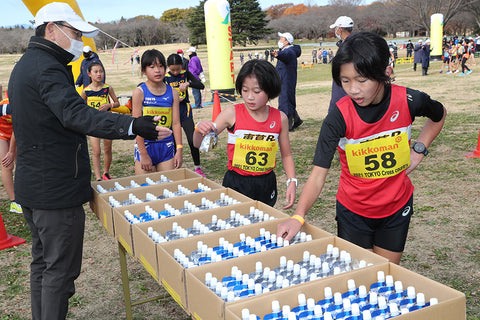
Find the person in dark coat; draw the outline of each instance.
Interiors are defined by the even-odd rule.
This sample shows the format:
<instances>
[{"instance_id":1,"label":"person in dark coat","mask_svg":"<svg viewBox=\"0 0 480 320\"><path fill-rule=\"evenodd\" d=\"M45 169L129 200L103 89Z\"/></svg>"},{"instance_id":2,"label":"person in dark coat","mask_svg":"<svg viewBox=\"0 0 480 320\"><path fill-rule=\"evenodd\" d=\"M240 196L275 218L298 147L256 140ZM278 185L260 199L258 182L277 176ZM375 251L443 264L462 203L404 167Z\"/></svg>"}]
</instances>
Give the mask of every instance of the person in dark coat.
<instances>
[{"instance_id":1,"label":"person in dark coat","mask_svg":"<svg viewBox=\"0 0 480 320\"><path fill-rule=\"evenodd\" d=\"M280 50L276 50L271 53L278 61L277 62L276 68L280 75L282 83L282 89L278 101L279 105L278 109L287 115L289 122L289 130L292 131L303 123L296 110L296 96L297 72L297 59L301 54L301 47L293 44L293 36L289 33L280 33L279 31L278 35L280 38L278 44Z\"/></svg>"},{"instance_id":2,"label":"person in dark coat","mask_svg":"<svg viewBox=\"0 0 480 320\"><path fill-rule=\"evenodd\" d=\"M428 71L430 58L430 51L431 53L430 45L430 41L428 38L425 43L426 44L422 46L422 51L421 49L422 55L422 75L424 76L428 75Z\"/></svg>"},{"instance_id":3,"label":"person in dark coat","mask_svg":"<svg viewBox=\"0 0 480 320\"><path fill-rule=\"evenodd\" d=\"M414 55L413 70L416 71L416 68L417 64L421 64L422 62L422 58L423 54L422 53L422 49L423 41L421 40L420 39L416 45L415 44L414 51Z\"/></svg>"},{"instance_id":4,"label":"person in dark coat","mask_svg":"<svg viewBox=\"0 0 480 320\"><path fill-rule=\"evenodd\" d=\"M162 139L171 134L170 130L153 124L161 118L145 117L134 118L125 115L99 111L87 106L74 87L74 79L69 63L80 58L83 49L82 36L92 38L98 33L98 28L86 23L67 3L52 2L39 9L35 17L35 36L31 37L27 50L14 67L9 80L8 91L12 113L13 128L17 144L17 161L15 175L15 200L21 204L24 217L30 228L32 243L30 271L31 319L66 319L69 299L75 292L74 282L81 270L85 220L84 204L93 199L89 153L86 135L109 139L133 139L137 133L151 140Z\"/></svg>"},{"instance_id":5,"label":"person in dark coat","mask_svg":"<svg viewBox=\"0 0 480 320\"><path fill-rule=\"evenodd\" d=\"M75 86L78 87L83 86L84 88L88 86L91 82L91 80L89 76L88 75L88 68L92 62L96 61L101 63L100 59L97 53L93 52L90 46L84 46L83 51L83 55L84 59L82 60L80 69L80 73L76 81ZM105 83L105 74L102 82Z\"/></svg>"}]
</instances>

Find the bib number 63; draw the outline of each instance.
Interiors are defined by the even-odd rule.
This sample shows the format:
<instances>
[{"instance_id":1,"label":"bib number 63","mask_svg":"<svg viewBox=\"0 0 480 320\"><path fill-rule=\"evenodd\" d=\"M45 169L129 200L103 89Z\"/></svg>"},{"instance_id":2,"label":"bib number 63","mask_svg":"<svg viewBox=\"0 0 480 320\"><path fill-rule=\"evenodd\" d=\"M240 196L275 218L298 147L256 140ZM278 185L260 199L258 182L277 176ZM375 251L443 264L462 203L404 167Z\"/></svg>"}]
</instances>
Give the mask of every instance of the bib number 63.
<instances>
[{"instance_id":1,"label":"bib number 63","mask_svg":"<svg viewBox=\"0 0 480 320\"><path fill-rule=\"evenodd\" d=\"M251 152L246 153L245 160L246 163L251 166L256 165L260 166L264 166L267 164L268 160L268 153L264 152L262 152L257 155L257 153L253 151L249 151Z\"/></svg>"}]
</instances>

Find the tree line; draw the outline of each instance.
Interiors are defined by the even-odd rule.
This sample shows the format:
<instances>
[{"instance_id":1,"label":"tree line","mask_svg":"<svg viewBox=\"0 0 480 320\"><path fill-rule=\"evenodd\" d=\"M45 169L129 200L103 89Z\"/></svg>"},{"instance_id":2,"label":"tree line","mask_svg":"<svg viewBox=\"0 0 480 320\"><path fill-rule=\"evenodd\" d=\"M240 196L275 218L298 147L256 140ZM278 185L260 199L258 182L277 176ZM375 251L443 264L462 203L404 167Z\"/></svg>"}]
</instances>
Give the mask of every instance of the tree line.
<instances>
[{"instance_id":1,"label":"tree line","mask_svg":"<svg viewBox=\"0 0 480 320\"><path fill-rule=\"evenodd\" d=\"M362 5L363 0L329 0L329 4L325 6L285 3L272 6L262 11L257 0L229 0L234 44L239 45L254 44L263 39L276 39L277 32L290 32L297 38L316 40L335 36L329 27L340 14L350 16L355 22L355 31L371 31L387 37L395 37L398 32L408 32L409 36L424 36L428 34L430 26L430 16L434 13L442 13L444 17L444 34L449 35L473 35L480 31L480 0L438 0L434 1L416 0L378 0L368 5ZM103 31L94 39L98 48L113 49L118 39L132 47L179 42L197 45L206 43L204 13L203 9L205 0L200 0L198 6L187 9L171 9L164 12L160 19L147 15L105 23L92 23ZM29 39L33 34L33 29L22 26L7 28L0 28L0 53L20 53L25 51Z\"/></svg>"}]
</instances>

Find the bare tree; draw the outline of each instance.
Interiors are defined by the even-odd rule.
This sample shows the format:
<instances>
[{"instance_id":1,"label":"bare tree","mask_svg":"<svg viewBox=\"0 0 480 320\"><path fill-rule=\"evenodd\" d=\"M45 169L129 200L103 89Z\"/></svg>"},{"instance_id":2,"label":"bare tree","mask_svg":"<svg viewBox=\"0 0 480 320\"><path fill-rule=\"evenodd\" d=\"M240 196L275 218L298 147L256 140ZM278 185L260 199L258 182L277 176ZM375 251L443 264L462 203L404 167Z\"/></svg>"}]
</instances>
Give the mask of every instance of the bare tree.
<instances>
[{"instance_id":1,"label":"bare tree","mask_svg":"<svg viewBox=\"0 0 480 320\"><path fill-rule=\"evenodd\" d=\"M465 9L467 5L479 1L477 0L431 0L427 1L423 0L396 0L402 5L409 9L414 16L413 22L416 26L430 31L430 16L435 13L439 13L443 14L444 21L444 25L448 25L449 20L461 11Z\"/></svg>"}]
</instances>

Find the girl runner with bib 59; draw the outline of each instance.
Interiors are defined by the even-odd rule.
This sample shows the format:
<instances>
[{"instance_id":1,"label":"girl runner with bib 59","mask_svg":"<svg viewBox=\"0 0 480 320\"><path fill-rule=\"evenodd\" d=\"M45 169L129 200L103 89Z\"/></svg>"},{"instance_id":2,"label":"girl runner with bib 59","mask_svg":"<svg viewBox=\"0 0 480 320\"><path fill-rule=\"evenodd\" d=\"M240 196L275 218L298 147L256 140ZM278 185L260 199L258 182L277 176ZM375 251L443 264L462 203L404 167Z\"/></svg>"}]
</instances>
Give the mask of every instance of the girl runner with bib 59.
<instances>
[{"instance_id":1,"label":"girl runner with bib 59","mask_svg":"<svg viewBox=\"0 0 480 320\"><path fill-rule=\"evenodd\" d=\"M413 208L413 186L408 176L428 153L427 149L442 129L446 115L446 110L441 103L432 99L423 92L391 84L390 80L393 70L388 64L390 55L388 45L384 39L374 33L362 32L348 37L338 51L332 62L332 74L334 81L346 91L347 95L337 102L335 108L329 112L323 123L317 144L313 164L313 169L302 191L294 217L278 226L277 235L289 240L300 230L303 220L323 189L328 171L336 150L339 152L341 170L336 207L337 232L340 237L372 251L398 264L403 253ZM415 143L411 144L411 126L416 116L423 116L428 118Z\"/></svg>"},{"instance_id":2,"label":"girl runner with bib 59","mask_svg":"<svg viewBox=\"0 0 480 320\"><path fill-rule=\"evenodd\" d=\"M223 186L231 188L255 200L261 201L271 206L275 205L277 198L277 190L276 177L273 170L276 165L276 152L280 148L283 166L287 176L286 209L291 208L296 200L296 189L295 168L290 145L287 116L282 112L268 105L268 101L277 97L281 90L281 82L280 77L273 65L265 60L254 59L244 64L237 77L235 85L236 90L242 96L244 103L229 107L222 111L213 122L207 120L199 122L195 128L194 139L194 146L199 147L205 135L212 131L219 133L227 128L228 134L228 144L227 148L228 162L228 169L223 180Z\"/></svg>"}]
</instances>

